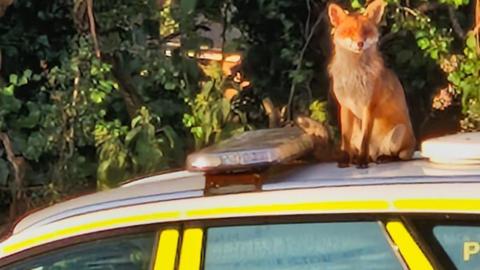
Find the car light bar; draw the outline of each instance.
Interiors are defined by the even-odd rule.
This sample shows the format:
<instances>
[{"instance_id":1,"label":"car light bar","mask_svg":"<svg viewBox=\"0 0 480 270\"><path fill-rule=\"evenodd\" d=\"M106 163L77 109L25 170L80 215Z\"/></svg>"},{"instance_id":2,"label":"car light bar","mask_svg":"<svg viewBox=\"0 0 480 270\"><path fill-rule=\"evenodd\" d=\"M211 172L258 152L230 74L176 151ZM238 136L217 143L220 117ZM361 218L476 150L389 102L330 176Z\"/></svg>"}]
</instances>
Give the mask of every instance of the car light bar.
<instances>
[{"instance_id":1,"label":"car light bar","mask_svg":"<svg viewBox=\"0 0 480 270\"><path fill-rule=\"evenodd\" d=\"M427 141L422 142L421 150L422 156L429 158L431 162L443 164L473 165L480 165L480 132L474 132L470 133L463 133L445 136L426 140Z\"/></svg>"},{"instance_id":2,"label":"car light bar","mask_svg":"<svg viewBox=\"0 0 480 270\"><path fill-rule=\"evenodd\" d=\"M214 171L218 172L231 171L243 171L268 165L282 163L301 156L313 149L314 142L312 137L296 127L285 127L287 128L266 129L253 131L249 131L231 138L192 154L187 157L187 170L192 171Z\"/></svg>"}]
</instances>

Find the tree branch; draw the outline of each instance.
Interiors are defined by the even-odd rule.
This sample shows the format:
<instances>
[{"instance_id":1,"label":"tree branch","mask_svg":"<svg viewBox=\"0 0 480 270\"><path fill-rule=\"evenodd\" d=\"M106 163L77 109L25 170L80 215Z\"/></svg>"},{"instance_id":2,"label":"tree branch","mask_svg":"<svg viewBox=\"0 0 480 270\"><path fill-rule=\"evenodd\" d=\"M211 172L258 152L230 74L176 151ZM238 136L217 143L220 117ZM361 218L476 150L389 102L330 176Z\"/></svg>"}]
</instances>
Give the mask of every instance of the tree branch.
<instances>
[{"instance_id":1,"label":"tree branch","mask_svg":"<svg viewBox=\"0 0 480 270\"><path fill-rule=\"evenodd\" d=\"M223 66L224 56L224 52L226 40L226 36L228 27L228 20L229 22L228 11L230 10L231 6L231 2L229 1L228 0L225 4L223 11L223 26L221 35L222 41L221 49L222 53L222 64Z\"/></svg>"},{"instance_id":2,"label":"tree branch","mask_svg":"<svg viewBox=\"0 0 480 270\"><path fill-rule=\"evenodd\" d=\"M87 0L87 11L89 22L91 35L93 40L95 51L96 57L100 59L101 57L101 53L97 36L96 30L95 21L93 13L93 0Z\"/></svg>"},{"instance_id":3,"label":"tree branch","mask_svg":"<svg viewBox=\"0 0 480 270\"><path fill-rule=\"evenodd\" d=\"M475 9L475 15L474 13L475 19L475 24L474 29L478 28L480 25L480 0L476 0Z\"/></svg>"},{"instance_id":4,"label":"tree branch","mask_svg":"<svg viewBox=\"0 0 480 270\"><path fill-rule=\"evenodd\" d=\"M434 10L435 10L441 6L438 2L436 2L428 1L418 6L416 9L417 10L422 13L428 12Z\"/></svg>"},{"instance_id":5,"label":"tree branch","mask_svg":"<svg viewBox=\"0 0 480 270\"><path fill-rule=\"evenodd\" d=\"M326 16L326 12L322 11L318 16L313 26L308 34L308 36L302 49L299 56L298 61L296 68L296 72L300 71L300 70L302 66L304 55L309 45L312 38L315 33L318 26L325 16ZM293 103L293 99L295 94L296 86L295 82L292 82L287 106L287 121L291 121L293 117L292 109ZM309 24L308 20L306 23Z\"/></svg>"},{"instance_id":6,"label":"tree branch","mask_svg":"<svg viewBox=\"0 0 480 270\"><path fill-rule=\"evenodd\" d=\"M0 0L0 17L2 17L5 13L7 9L13 2L13 0Z\"/></svg>"},{"instance_id":7,"label":"tree branch","mask_svg":"<svg viewBox=\"0 0 480 270\"><path fill-rule=\"evenodd\" d=\"M308 34L310 33L310 28L311 10L311 5L310 0L305 0L307 5L308 12L308 16L307 17L305 26L304 35L305 40L309 39L308 38Z\"/></svg>"},{"instance_id":8,"label":"tree branch","mask_svg":"<svg viewBox=\"0 0 480 270\"><path fill-rule=\"evenodd\" d=\"M379 44L380 47L392 40L393 40L398 36L400 36L405 35L406 31L405 30L401 30L397 32L390 32L386 34L380 39Z\"/></svg>"},{"instance_id":9,"label":"tree branch","mask_svg":"<svg viewBox=\"0 0 480 270\"><path fill-rule=\"evenodd\" d=\"M464 39L466 34L465 33L461 26L455 13L455 8L452 6L448 6L448 10L449 18L452 24L452 27L455 33L460 39Z\"/></svg>"},{"instance_id":10,"label":"tree branch","mask_svg":"<svg viewBox=\"0 0 480 270\"><path fill-rule=\"evenodd\" d=\"M20 191L23 185L25 174L26 162L23 157L17 157L14 152L12 143L8 135L4 132L0 132L0 140L2 143L6 153L7 159L10 163L13 169L14 175L14 182L11 189L12 201L10 208L10 214L9 214L11 221L16 217L18 209L18 201L22 198L22 194Z\"/></svg>"},{"instance_id":11,"label":"tree branch","mask_svg":"<svg viewBox=\"0 0 480 270\"><path fill-rule=\"evenodd\" d=\"M130 74L122 69L120 62L117 57L113 56L111 60L112 68L112 72L115 79L118 83L119 87L119 91L124 101L127 111L131 120L136 116L138 110L143 106L143 102L136 89L132 81Z\"/></svg>"},{"instance_id":12,"label":"tree branch","mask_svg":"<svg viewBox=\"0 0 480 270\"><path fill-rule=\"evenodd\" d=\"M420 14L416 11L408 7L404 6L400 6L399 8L409 14L415 17L418 17L419 15Z\"/></svg>"}]
</instances>

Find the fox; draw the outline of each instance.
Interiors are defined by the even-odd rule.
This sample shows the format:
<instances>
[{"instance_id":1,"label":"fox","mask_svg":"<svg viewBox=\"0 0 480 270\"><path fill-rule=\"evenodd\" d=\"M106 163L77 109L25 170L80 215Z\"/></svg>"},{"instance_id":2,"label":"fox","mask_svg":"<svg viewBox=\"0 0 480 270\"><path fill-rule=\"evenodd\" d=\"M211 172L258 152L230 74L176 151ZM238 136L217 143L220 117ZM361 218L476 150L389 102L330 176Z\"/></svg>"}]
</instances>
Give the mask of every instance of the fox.
<instances>
[{"instance_id":1,"label":"fox","mask_svg":"<svg viewBox=\"0 0 480 270\"><path fill-rule=\"evenodd\" d=\"M346 167L353 163L359 168L367 168L370 161L380 163L395 160L406 160L411 159L416 146L416 142L410 118L403 87L394 72L386 67L378 46L380 35L378 27L382 19L386 3L382 0L374 0L368 5L363 13L350 13L335 3L329 4L327 12L332 28L332 44L333 54L328 66L328 72L331 79L333 93L339 106L340 148L342 156L338 162L338 167Z\"/></svg>"}]
</instances>

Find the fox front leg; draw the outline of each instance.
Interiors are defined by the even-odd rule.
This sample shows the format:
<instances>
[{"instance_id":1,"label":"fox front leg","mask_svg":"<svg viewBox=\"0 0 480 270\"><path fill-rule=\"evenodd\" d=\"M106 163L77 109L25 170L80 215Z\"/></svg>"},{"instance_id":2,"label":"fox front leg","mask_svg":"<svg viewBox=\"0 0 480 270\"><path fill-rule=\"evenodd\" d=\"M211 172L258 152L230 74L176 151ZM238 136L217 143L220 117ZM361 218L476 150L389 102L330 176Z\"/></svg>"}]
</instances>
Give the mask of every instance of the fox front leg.
<instances>
[{"instance_id":1,"label":"fox front leg","mask_svg":"<svg viewBox=\"0 0 480 270\"><path fill-rule=\"evenodd\" d=\"M359 157L358 161L357 168L368 168L369 156L370 140L373 126L373 122L372 113L370 106L369 106L364 109L362 114L361 129L361 140Z\"/></svg>"},{"instance_id":2,"label":"fox front leg","mask_svg":"<svg viewBox=\"0 0 480 270\"><path fill-rule=\"evenodd\" d=\"M352 136L356 118L350 110L342 106L340 108L340 118L341 140L341 154L338 161L338 167L343 168L349 166L353 158L353 150L351 144Z\"/></svg>"}]
</instances>

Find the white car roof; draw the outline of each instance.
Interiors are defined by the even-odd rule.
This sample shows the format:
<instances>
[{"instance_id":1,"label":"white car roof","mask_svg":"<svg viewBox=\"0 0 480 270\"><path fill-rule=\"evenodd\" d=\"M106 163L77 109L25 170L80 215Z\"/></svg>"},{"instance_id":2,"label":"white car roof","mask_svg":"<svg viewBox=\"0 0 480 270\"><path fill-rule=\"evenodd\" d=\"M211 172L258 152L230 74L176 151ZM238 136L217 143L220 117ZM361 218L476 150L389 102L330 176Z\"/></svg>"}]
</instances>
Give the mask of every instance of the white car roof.
<instances>
[{"instance_id":1,"label":"white car roof","mask_svg":"<svg viewBox=\"0 0 480 270\"><path fill-rule=\"evenodd\" d=\"M367 169L358 169L354 167L340 169L333 163L327 163L304 165L300 165L288 170L281 170L275 173L269 174L269 178L263 183L262 190L266 191L321 187L382 185L395 184L435 183L480 182L480 166L464 166L442 165L433 164L422 158L410 161L389 163L379 165L373 164ZM143 178L118 188L75 198L32 213L19 221L13 230L13 234L64 219L97 211L170 200L198 197L203 196L206 178L202 173L194 173L182 171Z\"/></svg>"},{"instance_id":2,"label":"white car roof","mask_svg":"<svg viewBox=\"0 0 480 270\"><path fill-rule=\"evenodd\" d=\"M14 234L35 226L39 226L67 218L92 212L103 210L116 208L133 205L199 196L203 196L203 189L205 185L205 177L200 173L194 173L183 171L154 176L152 176L128 183L118 188L110 190L82 196L65 201L35 212L27 216L18 222L13 230Z\"/></svg>"}]
</instances>

